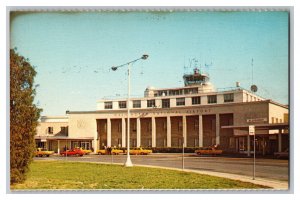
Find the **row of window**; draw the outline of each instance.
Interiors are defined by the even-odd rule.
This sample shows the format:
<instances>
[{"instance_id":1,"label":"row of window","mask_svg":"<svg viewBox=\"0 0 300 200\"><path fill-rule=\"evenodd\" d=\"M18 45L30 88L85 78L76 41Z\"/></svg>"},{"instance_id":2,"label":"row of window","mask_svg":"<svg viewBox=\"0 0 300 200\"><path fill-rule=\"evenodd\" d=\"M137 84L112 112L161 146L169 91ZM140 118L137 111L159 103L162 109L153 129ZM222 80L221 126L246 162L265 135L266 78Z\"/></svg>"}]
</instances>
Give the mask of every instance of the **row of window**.
<instances>
[{"instance_id":1,"label":"row of window","mask_svg":"<svg viewBox=\"0 0 300 200\"><path fill-rule=\"evenodd\" d=\"M197 87L195 88L182 89L178 90L164 90L156 91L158 92L154 94L155 97L160 96L173 96L177 95L190 94L196 94L198 93L198 89Z\"/></svg>"},{"instance_id":2,"label":"row of window","mask_svg":"<svg viewBox=\"0 0 300 200\"><path fill-rule=\"evenodd\" d=\"M208 104L212 104L217 103L217 95L209 95L208 94L207 99ZM234 100L234 94L232 93L228 94L224 94L224 102L233 102ZM195 97L192 97L192 105L196 105L201 104L201 97L199 96ZM184 97L182 98L176 98L176 106L184 106L185 104L185 99ZM170 108L170 99L162 99L162 108ZM150 108L156 108L155 99L150 99L152 100L147 100L147 107ZM133 108L141 108L141 100L133 100ZM104 102L104 108L107 109L112 109L113 107L113 102L111 101L109 102ZM119 108L126 108L127 106L126 107L127 102L125 101L119 101Z\"/></svg>"},{"instance_id":3,"label":"row of window","mask_svg":"<svg viewBox=\"0 0 300 200\"><path fill-rule=\"evenodd\" d=\"M61 128L60 132L63 134L67 134L68 132L68 127L61 126L63 127L59 127ZM47 130L48 134L53 134L54 130L53 132L53 127L48 127Z\"/></svg>"}]
</instances>

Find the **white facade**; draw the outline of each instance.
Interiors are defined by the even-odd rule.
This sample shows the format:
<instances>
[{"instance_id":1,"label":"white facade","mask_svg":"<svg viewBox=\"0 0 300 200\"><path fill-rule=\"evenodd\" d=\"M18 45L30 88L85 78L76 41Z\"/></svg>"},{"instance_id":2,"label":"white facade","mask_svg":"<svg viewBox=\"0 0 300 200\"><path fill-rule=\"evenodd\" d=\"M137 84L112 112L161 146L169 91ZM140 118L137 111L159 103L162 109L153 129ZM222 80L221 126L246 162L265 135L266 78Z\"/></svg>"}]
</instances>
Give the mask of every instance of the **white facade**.
<instances>
[{"instance_id":1,"label":"white facade","mask_svg":"<svg viewBox=\"0 0 300 200\"><path fill-rule=\"evenodd\" d=\"M265 99L244 89L238 87L232 89L228 91L216 92L216 91L192 94L176 95L172 95L166 96L168 95L154 97L152 96L146 96L142 98L130 98L130 109L145 109L153 107L148 107L147 102L149 100L155 100L155 108L163 108L162 101L164 99L170 99L170 108L182 107L176 103L176 99L183 98L186 100L183 106L194 106L214 104L218 104L239 103L244 102L261 101ZM123 108L119 108L119 102L125 101L127 105L127 98L122 99L114 99L106 100L108 99L98 100L96 110L126 110L127 106ZM192 99L192 98L196 97L201 97L201 104L193 104ZM214 96L215 94L217 99L216 103L210 103L207 96ZM230 94L234 95L232 101L225 102L224 95L230 95ZM133 108L133 101L140 101L141 106L138 108ZM105 108L105 102L112 102L112 108Z\"/></svg>"}]
</instances>

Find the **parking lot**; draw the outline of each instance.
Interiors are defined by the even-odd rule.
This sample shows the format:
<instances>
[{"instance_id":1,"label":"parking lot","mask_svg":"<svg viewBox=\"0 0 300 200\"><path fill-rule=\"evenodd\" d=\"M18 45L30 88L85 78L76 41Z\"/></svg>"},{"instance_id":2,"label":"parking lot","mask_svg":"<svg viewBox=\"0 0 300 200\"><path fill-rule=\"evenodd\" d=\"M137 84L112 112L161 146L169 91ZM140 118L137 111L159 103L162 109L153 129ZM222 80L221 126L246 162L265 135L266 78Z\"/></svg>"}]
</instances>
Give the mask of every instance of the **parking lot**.
<instances>
[{"instance_id":1,"label":"parking lot","mask_svg":"<svg viewBox=\"0 0 300 200\"><path fill-rule=\"evenodd\" d=\"M184 161L184 168L192 170L201 170L216 172L230 173L239 175L252 176L253 174L253 158L243 158L223 157L215 156L217 157L205 156L197 156L194 154L185 154ZM257 158L255 168L256 168L255 173L256 177L260 178L264 178L282 181L288 181L289 175L289 160L271 159ZM149 155L130 155L133 164L140 165L148 165L164 167L177 168L181 169L183 164L182 154L153 154ZM50 157L36 157L35 160L57 160L93 162L118 163L125 163L127 155L94 155L85 155L82 157L66 157L58 156L54 155Z\"/></svg>"}]
</instances>

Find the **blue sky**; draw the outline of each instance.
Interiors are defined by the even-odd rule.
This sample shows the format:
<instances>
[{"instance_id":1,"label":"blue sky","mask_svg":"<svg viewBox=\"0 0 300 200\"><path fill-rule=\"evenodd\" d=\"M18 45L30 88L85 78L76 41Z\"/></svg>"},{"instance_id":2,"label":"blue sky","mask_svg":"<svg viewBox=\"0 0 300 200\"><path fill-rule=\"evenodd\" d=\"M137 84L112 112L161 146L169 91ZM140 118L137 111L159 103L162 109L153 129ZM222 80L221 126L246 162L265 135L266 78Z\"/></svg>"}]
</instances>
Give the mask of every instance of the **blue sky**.
<instances>
[{"instance_id":1,"label":"blue sky","mask_svg":"<svg viewBox=\"0 0 300 200\"><path fill-rule=\"evenodd\" d=\"M37 71L36 84L40 85L37 89L36 102L44 109L42 115L64 115L66 110L77 111L96 110L96 101L104 97L127 96L127 82L126 67L114 72L109 69L114 65L119 65L135 59L145 53L149 54L149 58L135 63L132 69L132 95L141 97L146 87L150 85L159 88L183 86L182 76L184 72L192 71L193 66L189 68L189 61L194 58L198 60L199 67L210 74L211 81L217 88L234 87L236 80L240 82L242 87L249 89L252 83L252 72L251 61L253 57L253 83L258 86L258 95L284 104L288 104L288 12L176 12L84 12L60 13L56 12L20 14L11 18L11 47L17 47L19 53L28 58ZM204 66L209 63L209 67Z\"/></svg>"}]
</instances>

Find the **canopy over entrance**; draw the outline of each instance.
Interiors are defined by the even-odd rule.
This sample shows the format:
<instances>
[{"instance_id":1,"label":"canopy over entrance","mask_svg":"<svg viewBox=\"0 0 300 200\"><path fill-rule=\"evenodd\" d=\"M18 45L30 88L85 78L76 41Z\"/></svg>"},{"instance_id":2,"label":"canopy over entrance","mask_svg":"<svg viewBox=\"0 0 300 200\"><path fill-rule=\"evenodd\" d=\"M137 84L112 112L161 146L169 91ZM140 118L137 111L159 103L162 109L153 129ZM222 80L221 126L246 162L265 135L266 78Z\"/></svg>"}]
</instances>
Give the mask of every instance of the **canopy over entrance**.
<instances>
[{"instance_id":1,"label":"canopy over entrance","mask_svg":"<svg viewBox=\"0 0 300 200\"><path fill-rule=\"evenodd\" d=\"M278 123L274 124L252 124L254 125L256 130L276 130L285 129L289 129L289 123ZM230 126L221 126L221 128L226 129L246 130L245 131L249 130L249 125L232 125Z\"/></svg>"}]
</instances>

